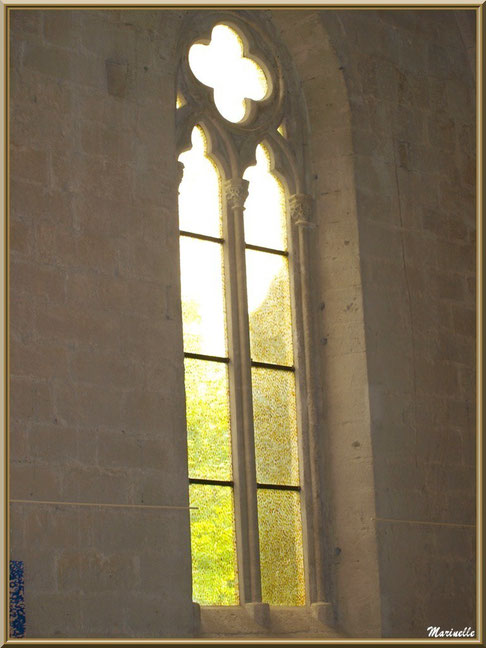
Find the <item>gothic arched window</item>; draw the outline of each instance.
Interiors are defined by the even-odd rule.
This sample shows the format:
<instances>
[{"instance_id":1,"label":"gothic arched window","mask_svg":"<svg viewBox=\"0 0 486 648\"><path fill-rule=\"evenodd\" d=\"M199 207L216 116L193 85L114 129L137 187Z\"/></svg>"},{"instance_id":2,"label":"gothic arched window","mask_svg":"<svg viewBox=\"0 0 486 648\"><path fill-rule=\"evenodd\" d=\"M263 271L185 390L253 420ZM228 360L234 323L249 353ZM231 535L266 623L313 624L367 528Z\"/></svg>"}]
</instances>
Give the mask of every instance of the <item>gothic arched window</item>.
<instances>
[{"instance_id":1,"label":"gothic arched window","mask_svg":"<svg viewBox=\"0 0 486 648\"><path fill-rule=\"evenodd\" d=\"M281 62L259 22L250 22L234 12L207 13L190 22L185 30L178 80L177 120L182 177L179 189L181 284L185 362L185 375L194 601L204 605L232 605L252 603L293 606L324 601L320 581L310 563L319 570L319 550L313 531L318 520L311 504L316 480L311 458L313 412L309 347L304 334L308 324L305 249L311 201L303 192L304 182L301 124L296 106L291 103Z\"/></svg>"}]
</instances>

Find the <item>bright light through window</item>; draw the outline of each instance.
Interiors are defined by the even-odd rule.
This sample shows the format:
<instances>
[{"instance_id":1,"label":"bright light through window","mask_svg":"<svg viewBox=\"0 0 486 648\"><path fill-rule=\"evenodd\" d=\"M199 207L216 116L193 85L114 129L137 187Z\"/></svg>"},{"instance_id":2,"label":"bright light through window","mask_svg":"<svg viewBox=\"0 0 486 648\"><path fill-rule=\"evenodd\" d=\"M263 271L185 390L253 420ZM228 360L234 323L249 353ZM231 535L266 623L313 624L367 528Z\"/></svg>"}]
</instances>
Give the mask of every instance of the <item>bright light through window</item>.
<instances>
[{"instance_id":1,"label":"bright light through window","mask_svg":"<svg viewBox=\"0 0 486 648\"><path fill-rule=\"evenodd\" d=\"M287 242L285 214L285 194L282 184L270 170L270 156L268 150L262 145L258 145L256 149L256 165L247 168L242 177L249 181L249 193L245 205L244 215L245 243L267 247L282 251L286 250Z\"/></svg>"},{"instance_id":2,"label":"bright light through window","mask_svg":"<svg viewBox=\"0 0 486 648\"><path fill-rule=\"evenodd\" d=\"M215 165L207 155L207 142L203 129L199 126L195 126L191 135L192 148L182 153L178 159L184 166L183 178L179 188L179 221L181 230L217 237L221 237L221 193L219 173Z\"/></svg>"},{"instance_id":3,"label":"bright light through window","mask_svg":"<svg viewBox=\"0 0 486 648\"><path fill-rule=\"evenodd\" d=\"M236 554L231 453L230 413L227 366L220 360L227 357L227 347L222 234L221 221L221 179L217 168L208 155L208 143L203 129L197 125L192 132L192 147L178 157L185 167L179 190L181 285L185 363L186 408L191 515L191 548L193 568L193 597L198 603L211 605L237 605L239 600ZM221 480L214 485L213 479Z\"/></svg>"},{"instance_id":4,"label":"bright light through window","mask_svg":"<svg viewBox=\"0 0 486 648\"><path fill-rule=\"evenodd\" d=\"M242 40L234 30L225 25L216 25L212 31L211 41L209 45L195 43L190 49L188 59L191 70L200 82L214 89L214 99L216 107L222 116L230 122L237 123L243 120L247 113L247 103L244 98L256 101L262 100L266 96L268 89L268 83L262 68L253 60L244 56L244 49Z\"/></svg>"},{"instance_id":5,"label":"bright light through window","mask_svg":"<svg viewBox=\"0 0 486 648\"><path fill-rule=\"evenodd\" d=\"M182 301L184 317L184 342L186 351L203 352L215 355L225 355L225 345L223 279L222 262L218 244L188 238L181 240L181 269ZM191 134L192 148L179 156L179 160L184 164L183 176L179 189L179 212L180 230L188 232L221 238L221 196L220 177L217 169L207 154L207 139L201 126L195 126Z\"/></svg>"},{"instance_id":6,"label":"bright light through window","mask_svg":"<svg viewBox=\"0 0 486 648\"><path fill-rule=\"evenodd\" d=\"M235 431L230 413L230 365L235 353L227 338L224 257L235 260L237 251L223 239L222 220L221 176L211 156L204 129L196 125L192 132L192 148L179 156L185 167L179 193L182 313L185 361L186 409L191 513L191 540L194 600L204 605L239 605L234 492L232 477L232 436ZM286 201L283 185L272 172L270 151L262 144L256 148L256 164L247 168L243 176L249 183L249 192L244 208L245 255L249 337L255 449L256 476L261 577L263 600L274 605L305 605L302 533L300 509L296 405L289 270L286 227ZM229 210L228 218L241 217L241 213ZM231 261L226 270L231 272Z\"/></svg>"},{"instance_id":7,"label":"bright light through window","mask_svg":"<svg viewBox=\"0 0 486 648\"><path fill-rule=\"evenodd\" d=\"M247 168L242 178L249 180L249 190L248 197L245 203L244 216L245 242L251 244L282 251L286 250L287 244L285 210L285 195L281 182L270 172L270 155L263 145L259 145L256 150L256 165ZM249 283L248 298L248 305L250 313L256 310L267 297L269 289L279 272L276 268L274 256L262 255L255 264L247 268L247 279Z\"/></svg>"}]
</instances>

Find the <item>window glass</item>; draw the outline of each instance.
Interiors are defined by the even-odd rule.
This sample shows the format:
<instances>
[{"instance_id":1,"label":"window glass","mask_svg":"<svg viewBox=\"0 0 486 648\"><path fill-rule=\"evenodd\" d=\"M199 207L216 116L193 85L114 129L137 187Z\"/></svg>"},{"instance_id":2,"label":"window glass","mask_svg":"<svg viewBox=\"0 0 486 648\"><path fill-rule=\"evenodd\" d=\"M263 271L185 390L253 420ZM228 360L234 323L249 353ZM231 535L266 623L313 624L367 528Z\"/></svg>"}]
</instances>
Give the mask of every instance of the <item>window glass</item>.
<instances>
[{"instance_id":1,"label":"window glass","mask_svg":"<svg viewBox=\"0 0 486 648\"><path fill-rule=\"evenodd\" d=\"M180 236L181 286L183 320L184 350L188 352L217 356L226 356L226 338L222 246L222 244Z\"/></svg>"},{"instance_id":2,"label":"window glass","mask_svg":"<svg viewBox=\"0 0 486 648\"><path fill-rule=\"evenodd\" d=\"M285 251L287 247L285 194L281 183L270 171L270 156L268 151L260 144L256 150L256 165L247 168L242 178L249 180L249 191L244 210L244 221L245 243Z\"/></svg>"},{"instance_id":3,"label":"window glass","mask_svg":"<svg viewBox=\"0 0 486 648\"><path fill-rule=\"evenodd\" d=\"M237 33L227 25L217 25L212 29L211 40L208 45L197 43L192 46L189 51L189 65L196 78L204 84L214 89L214 102L221 115L230 122L237 123L244 119L247 111L245 97L256 101L264 99L268 89L267 81L262 68L253 60L245 56L243 42Z\"/></svg>"},{"instance_id":4,"label":"window glass","mask_svg":"<svg viewBox=\"0 0 486 648\"><path fill-rule=\"evenodd\" d=\"M237 582L236 550L235 546L234 525L233 490L230 486L218 486L202 484L190 484L190 493L191 517L191 538L193 573L193 599L201 604L210 605L237 605L239 600Z\"/></svg>"},{"instance_id":5,"label":"window glass","mask_svg":"<svg viewBox=\"0 0 486 648\"><path fill-rule=\"evenodd\" d=\"M246 253L247 284L249 315L251 358L256 361L284 365L292 365L293 361L289 277L287 257L279 255L248 249Z\"/></svg>"},{"instance_id":6,"label":"window glass","mask_svg":"<svg viewBox=\"0 0 486 648\"><path fill-rule=\"evenodd\" d=\"M189 358L185 358L185 364L186 410L188 441L188 461L190 478L200 478L222 480L232 480L228 378L227 364Z\"/></svg>"},{"instance_id":7,"label":"window glass","mask_svg":"<svg viewBox=\"0 0 486 648\"><path fill-rule=\"evenodd\" d=\"M296 368L294 364L290 272L292 259L287 230L287 183L275 172L273 143L287 137L287 115L281 115L279 103L272 132L262 133L262 143L255 145L255 164L227 179L230 190L248 180L248 195L242 211L223 199L221 169L238 169L238 150L243 150L239 136L248 125L230 126L253 116L252 103L270 99L272 85L265 70L272 69L252 56L245 38L229 25L214 25L209 41L193 43L181 65L188 65L177 99L181 120L187 119L193 106L195 120L205 106L196 102L204 93L201 83L213 89L212 97L222 119L212 109L192 131L192 148L179 156L184 168L179 197L182 314L185 361L186 408L194 600L205 605L239 605L237 563L243 571L239 581L247 599L261 585L263 602L284 606L305 605L305 598L296 391ZM232 457L232 449L244 448L245 454L254 441L255 462L245 457ZM259 565L245 563L248 555L260 565L261 583L253 583ZM242 312L241 291L246 289L248 312ZM244 245L235 244L242 227L244 231ZM273 103L267 102L264 116L271 115ZM250 123L247 133L250 138L257 132ZM219 146L212 148L213 129ZM249 353L242 353L249 336ZM225 286L232 295L226 301ZM257 518L250 512L257 506ZM228 240L223 240L223 231L228 233ZM251 549L259 544L259 554Z\"/></svg>"},{"instance_id":8,"label":"window glass","mask_svg":"<svg viewBox=\"0 0 486 648\"><path fill-rule=\"evenodd\" d=\"M207 140L202 128L197 126L193 129L191 137L192 145L191 149L182 153L178 159L184 166L183 176L179 188L179 224L180 230L217 237L221 237L221 185L219 173L215 165L207 155Z\"/></svg>"},{"instance_id":9,"label":"window glass","mask_svg":"<svg viewBox=\"0 0 486 648\"><path fill-rule=\"evenodd\" d=\"M262 580L262 600L270 604L279 605L296 606L305 604L304 572L303 561L302 529L300 505L300 493L293 491L266 489L260 488L258 492L258 510L260 545L260 556Z\"/></svg>"},{"instance_id":10,"label":"window glass","mask_svg":"<svg viewBox=\"0 0 486 648\"><path fill-rule=\"evenodd\" d=\"M252 383L254 422L256 469L257 482L269 484L286 485L299 485L299 479L296 415L295 382L295 377L293 372L272 369L252 367Z\"/></svg>"},{"instance_id":11,"label":"window glass","mask_svg":"<svg viewBox=\"0 0 486 648\"><path fill-rule=\"evenodd\" d=\"M234 509L233 498L230 416L229 407L228 364L213 358L227 359L227 345L223 255L223 244L204 237L221 237L221 209L220 178L217 169L206 155L207 145L203 130L196 125L192 134L193 148L179 157L185 167L179 191L181 286L185 373L188 462L190 488L193 597L196 602L209 605L237 605L238 601Z\"/></svg>"}]
</instances>

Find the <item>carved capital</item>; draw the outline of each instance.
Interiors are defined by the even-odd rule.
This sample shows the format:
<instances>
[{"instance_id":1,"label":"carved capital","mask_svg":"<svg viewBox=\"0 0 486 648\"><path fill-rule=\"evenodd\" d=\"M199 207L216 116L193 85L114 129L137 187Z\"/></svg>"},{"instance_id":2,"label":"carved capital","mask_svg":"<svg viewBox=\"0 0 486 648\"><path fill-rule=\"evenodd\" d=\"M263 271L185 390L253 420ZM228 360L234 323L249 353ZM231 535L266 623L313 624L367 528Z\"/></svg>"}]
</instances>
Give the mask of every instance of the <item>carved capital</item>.
<instances>
[{"instance_id":1,"label":"carved capital","mask_svg":"<svg viewBox=\"0 0 486 648\"><path fill-rule=\"evenodd\" d=\"M184 169L184 165L181 161L177 161L176 166L177 171L176 172L176 179L177 185L179 188L183 177Z\"/></svg>"},{"instance_id":2,"label":"carved capital","mask_svg":"<svg viewBox=\"0 0 486 648\"><path fill-rule=\"evenodd\" d=\"M231 209L237 210L238 209L243 210L244 204L248 194L248 181L241 179L231 179L224 182L224 188L227 202Z\"/></svg>"},{"instance_id":3,"label":"carved capital","mask_svg":"<svg viewBox=\"0 0 486 648\"><path fill-rule=\"evenodd\" d=\"M312 221L313 201L312 195L304 194L295 194L289 197L289 200L291 219L295 225L307 227L315 227L315 225Z\"/></svg>"}]
</instances>

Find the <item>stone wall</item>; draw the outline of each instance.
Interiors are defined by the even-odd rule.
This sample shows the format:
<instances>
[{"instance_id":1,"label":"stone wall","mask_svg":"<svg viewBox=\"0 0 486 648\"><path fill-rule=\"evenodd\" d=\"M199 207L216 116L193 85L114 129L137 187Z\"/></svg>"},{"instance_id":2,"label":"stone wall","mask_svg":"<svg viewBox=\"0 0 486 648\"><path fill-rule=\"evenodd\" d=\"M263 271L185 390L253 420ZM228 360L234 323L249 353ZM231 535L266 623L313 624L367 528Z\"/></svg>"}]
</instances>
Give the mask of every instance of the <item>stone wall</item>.
<instances>
[{"instance_id":1,"label":"stone wall","mask_svg":"<svg viewBox=\"0 0 486 648\"><path fill-rule=\"evenodd\" d=\"M27 636L188 636L192 631L189 530L177 238L177 178L174 123L176 47L181 11L12 11L11 87L10 342L11 366L10 479L11 499L125 505L120 507L12 503L11 508L11 558L25 561ZM307 158L309 189L315 196L316 237L313 257L317 359L321 378L321 455L327 550L326 583L339 625L352 636L425 636L427 625L474 626L474 510L475 160L472 12L462 11L274 11L264 13L295 62L308 112Z\"/></svg>"},{"instance_id":2,"label":"stone wall","mask_svg":"<svg viewBox=\"0 0 486 648\"><path fill-rule=\"evenodd\" d=\"M467 57L474 48L474 12L432 11L321 12L321 18L339 58L348 89L353 125L353 145L363 287L381 590L382 626L383 636L423 636L427 625L461 628L474 625L475 453L475 116L474 74Z\"/></svg>"},{"instance_id":3,"label":"stone wall","mask_svg":"<svg viewBox=\"0 0 486 648\"><path fill-rule=\"evenodd\" d=\"M332 39L344 64L353 116L353 138L360 237L376 495L377 530L379 545L383 635L388 636L423 636L427 625L458 628L474 626L475 454L475 109L474 81L454 11L390 12L345 12L333 15ZM460 12L461 17L474 25L474 12Z\"/></svg>"},{"instance_id":4,"label":"stone wall","mask_svg":"<svg viewBox=\"0 0 486 648\"><path fill-rule=\"evenodd\" d=\"M172 51L179 18L177 12L109 11L13 11L12 16L11 136L10 347L11 374L10 493L12 499L98 503L104 506L87 506L13 503L11 507L11 558L25 562L27 636L186 636L192 632L191 586L181 319L179 300L177 202L174 124L174 66L167 53ZM182 507L174 509L149 508L160 505Z\"/></svg>"}]
</instances>

